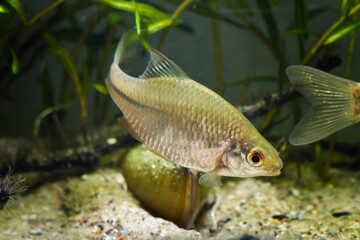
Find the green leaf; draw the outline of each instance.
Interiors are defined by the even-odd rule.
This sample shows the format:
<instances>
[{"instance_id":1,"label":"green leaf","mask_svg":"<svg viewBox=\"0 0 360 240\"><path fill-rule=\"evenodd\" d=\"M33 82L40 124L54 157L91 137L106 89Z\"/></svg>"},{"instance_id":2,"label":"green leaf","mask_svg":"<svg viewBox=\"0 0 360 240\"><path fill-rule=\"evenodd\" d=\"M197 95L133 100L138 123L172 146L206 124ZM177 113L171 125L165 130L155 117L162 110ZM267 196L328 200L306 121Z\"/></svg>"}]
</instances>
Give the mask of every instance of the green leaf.
<instances>
[{"instance_id":1,"label":"green leaf","mask_svg":"<svg viewBox=\"0 0 360 240\"><path fill-rule=\"evenodd\" d=\"M272 0L273 5L277 5L276 6L280 4L280 0Z\"/></svg>"},{"instance_id":2,"label":"green leaf","mask_svg":"<svg viewBox=\"0 0 360 240\"><path fill-rule=\"evenodd\" d=\"M147 34L151 35L152 34L169 26L173 23L172 19L168 18L170 19L165 19L158 21L155 22L148 25L146 29Z\"/></svg>"},{"instance_id":3,"label":"green leaf","mask_svg":"<svg viewBox=\"0 0 360 240\"><path fill-rule=\"evenodd\" d=\"M11 49L12 61L11 65L11 69L13 74L17 74L18 72L19 66L18 59L16 53L12 50L14 49Z\"/></svg>"},{"instance_id":4,"label":"green leaf","mask_svg":"<svg viewBox=\"0 0 360 240\"><path fill-rule=\"evenodd\" d=\"M287 30L285 34L288 36L292 36L301 35L306 34L304 33L308 34L308 30L305 28L291 28L293 29L289 29L288 32Z\"/></svg>"},{"instance_id":5,"label":"green leaf","mask_svg":"<svg viewBox=\"0 0 360 240\"><path fill-rule=\"evenodd\" d=\"M135 5L135 20L136 24L137 34L140 34L141 33L140 20L140 16L137 6L136 0L132 0L134 5Z\"/></svg>"},{"instance_id":6,"label":"green leaf","mask_svg":"<svg viewBox=\"0 0 360 240\"><path fill-rule=\"evenodd\" d=\"M107 89L103 84L97 83L91 83L93 84L89 85L97 91L105 95L109 94L108 93Z\"/></svg>"},{"instance_id":7,"label":"green leaf","mask_svg":"<svg viewBox=\"0 0 360 240\"><path fill-rule=\"evenodd\" d=\"M308 37L307 24L307 19L306 14L307 16L306 8L304 0L295 0L295 14L294 12L295 18L295 26L300 29L304 29L303 33L301 34L304 39L307 39ZM301 41L303 41L303 40L301 37Z\"/></svg>"},{"instance_id":8,"label":"green leaf","mask_svg":"<svg viewBox=\"0 0 360 240\"><path fill-rule=\"evenodd\" d=\"M226 7L230 9L237 14L241 15L244 14L252 16L253 14L253 12L246 0L221 0L221 3Z\"/></svg>"},{"instance_id":9,"label":"green leaf","mask_svg":"<svg viewBox=\"0 0 360 240\"><path fill-rule=\"evenodd\" d=\"M76 69L74 60L70 53L64 48L63 48L57 40L51 35L47 33L44 33L44 36L49 45L49 51L64 67L68 73L75 81L79 81L80 82Z\"/></svg>"},{"instance_id":10,"label":"green leaf","mask_svg":"<svg viewBox=\"0 0 360 240\"><path fill-rule=\"evenodd\" d=\"M36 118L34 124L33 131L33 135L37 137L39 135L39 131L42 120L49 115L54 113L55 112L69 107L70 104L68 103L64 103L62 104L56 105L45 109L40 112L40 113Z\"/></svg>"},{"instance_id":11,"label":"green leaf","mask_svg":"<svg viewBox=\"0 0 360 240\"><path fill-rule=\"evenodd\" d=\"M1 13L5 14L9 12L9 11L6 7L6 6L0 4L0 13Z\"/></svg>"},{"instance_id":12,"label":"green leaf","mask_svg":"<svg viewBox=\"0 0 360 240\"><path fill-rule=\"evenodd\" d=\"M44 35L45 40L47 41L49 46L48 50L63 66L72 79L74 83L76 92L79 98L80 106L81 110L80 115L84 138L86 139L86 124L87 120L86 97L86 93L84 90L77 72L74 59L72 55L63 47L60 44L51 34L45 32Z\"/></svg>"},{"instance_id":13,"label":"green leaf","mask_svg":"<svg viewBox=\"0 0 360 240\"><path fill-rule=\"evenodd\" d=\"M25 11L22 4L20 0L7 0L8 3L15 9L23 23L26 24L27 24L26 16L25 15Z\"/></svg>"},{"instance_id":14,"label":"green leaf","mask_svg":"<svg viewBox=\"0 0 360 240\"><path fill-rule=\"evenodd\" d=\"M130 12L134 13L138 12L141 16L145 16L154 19L162 19L169 18L171 17L167 14L157 9L150 5L143 3L138 3L120 0L95 0L98 2L109 6L113 8Z\"/></svg>"},{"instance_id":15,"label":"green leaf","mask_svg":"<svg viewBox=\"0 0 360 240\"><path fill-rule=\"evenodd\" d=\"M348 25L341 28L328 37L326 41L325 40L324 45L328 45L333 43L344 37L349 34L355 30L360 27L360 20L357 20Z\"/></svg>"},{"instance_id":16,"label":"green leaf","mask_svg":"<svg viewBox=\"0 0 360 240\"><path fill-rule=\"evenodd\" d=\"M109 24L115 24L119 23L122 19L122 18L121 14L115 13L111 13L107 15L107 20Z\"/></svg>"},{"instance_id":17,"label":"green leaf","mask_svg":"<svg viewBox=\"0 0 360 240\"><path fill-rule=\"evenodd\" d=\"M341 7L340 6L340 11L342 14L346 13L346 12L348 9L350 5L348 0L342 0Z\"/></svg>"},{"instance_id":18,"label":"green leaf","mask_svg":"<svg viewBox=\"0 0 360 240\"><path fill-rule=\"evenodd\" d=\"M78 74L76 69L75 62L71 54L63 47L60 44L56 39L55 37L48 33L44 33L44 36L49 45L48 52L52 55L62 64L66 71L72 79L74 83L76 91L80 99L80 101L85 101L85 97L82 85Z\"/></svg>"}]
</instances>

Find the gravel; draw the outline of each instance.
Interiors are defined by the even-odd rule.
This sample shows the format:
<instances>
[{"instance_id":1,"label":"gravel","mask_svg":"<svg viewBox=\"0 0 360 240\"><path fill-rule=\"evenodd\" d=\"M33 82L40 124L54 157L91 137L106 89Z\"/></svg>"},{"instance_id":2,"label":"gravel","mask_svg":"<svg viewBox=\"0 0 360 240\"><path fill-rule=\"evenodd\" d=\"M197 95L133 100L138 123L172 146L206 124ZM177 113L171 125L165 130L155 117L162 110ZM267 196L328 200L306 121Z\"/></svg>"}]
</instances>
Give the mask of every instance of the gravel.
<instances>
[{"instance_id":1,"label":"gravel","mask_svg":"<svg viewBox=\"0 0 360 240\"><path fill-rule=\"evenodd\" d=\"M94 172L77 177L70 177L47 182L10 201L0 215L1 239L99 239L103 240L122 239L274 239L282 240L295 239L360 239L360 173L333 170L332 180L326 183L319 181L314 178L304 179L300 182L290 178L290 174L277 178L227 179L224 184L217 192L218 206L215 211L217 226L211 221L210 210L204 211L198 220L194 230L185 230L168 221L153 216L143 209L139 203L127 190L126 184L120 171L115 169L103 168Z\"/></svg>"}]
</instances>

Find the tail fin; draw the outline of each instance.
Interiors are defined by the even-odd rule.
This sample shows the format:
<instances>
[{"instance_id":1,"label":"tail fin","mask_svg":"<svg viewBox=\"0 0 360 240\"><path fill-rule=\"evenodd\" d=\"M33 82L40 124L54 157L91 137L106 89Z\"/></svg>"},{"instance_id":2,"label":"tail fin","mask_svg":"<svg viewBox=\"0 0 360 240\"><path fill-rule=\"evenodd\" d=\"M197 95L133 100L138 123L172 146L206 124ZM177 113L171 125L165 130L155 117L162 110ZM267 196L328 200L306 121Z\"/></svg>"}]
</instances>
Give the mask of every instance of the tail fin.
<instances>
[{"instance_id":1,"label":"tail fin","mask_svg":"<svg viewBox=\"0 0 360 240\"><path fill-rule=\"evenodd\" d=\"M292 145L305 145L319 140L328 136L345 127L354 123L354 101L352 101L352 88L356 84L349 80L341 78L313 68L305 66L291 66L286 69L287 75L296 90L297 90L312 102L312 107L300 121L296 126L290 136L289 140Z\"/></svg>"},{"instance_id":2,"label":"tail fin","mask_svg":"<svg viewBox=\"0 0 360 240\"><path fill-rule=\"evenodd\" d=\"M149 49L150 47L149 45L140 34L139 36L134 28L124 33L117 47L114 57L114 63L119 64L123 63L126 59L130 58L135 55L139 50L139 49L136 43L141 43L144 47L145 49Z\"/></svg>"}]
</instances>

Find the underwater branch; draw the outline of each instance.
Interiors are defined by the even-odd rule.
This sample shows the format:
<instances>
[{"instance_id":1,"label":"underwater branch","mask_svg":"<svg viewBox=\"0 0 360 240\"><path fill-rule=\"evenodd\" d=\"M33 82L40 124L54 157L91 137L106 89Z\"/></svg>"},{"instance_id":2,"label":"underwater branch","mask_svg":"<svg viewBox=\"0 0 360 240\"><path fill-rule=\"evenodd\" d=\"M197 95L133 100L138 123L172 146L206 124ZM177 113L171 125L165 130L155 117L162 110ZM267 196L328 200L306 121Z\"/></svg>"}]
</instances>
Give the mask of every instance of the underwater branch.
<instances>
[{"instance_id":1,"label":"underwater branch","mask_svg":"<svg viewBox=\"0 0 360 240\"><path fill-rule=\"evenodd\" d=\"M264 96L263 98L253 104L249 105L242 106L238 106L237 109L245 115L248 119L252 119L259 116L263 115L269 112L274 107L279 106L295 98L300 96L300 94L291 87L292 88L286 88L279 92Z\"/></svg>"},{"instance_id":2,"label":"underwater branch","mask_svg":"<svg viewBox=\"0 0 360 240\"><path fill-rule=\"evenodd\" d=\"M103 137L99 137L98 134L93 134L91 143L87 144L75 143L73 147L67 147L49 150L49 146L44 146L45 139L35 139L17 138L0 138L0 175L6 174L10 166L16 173L34 171L54 171L59 169L74 168L78 168L87 170L91 170L98 165L102 157L119 149L134 145L138 142L128 135L123 134L115 138Z\"/></svg>"}]
</instances>

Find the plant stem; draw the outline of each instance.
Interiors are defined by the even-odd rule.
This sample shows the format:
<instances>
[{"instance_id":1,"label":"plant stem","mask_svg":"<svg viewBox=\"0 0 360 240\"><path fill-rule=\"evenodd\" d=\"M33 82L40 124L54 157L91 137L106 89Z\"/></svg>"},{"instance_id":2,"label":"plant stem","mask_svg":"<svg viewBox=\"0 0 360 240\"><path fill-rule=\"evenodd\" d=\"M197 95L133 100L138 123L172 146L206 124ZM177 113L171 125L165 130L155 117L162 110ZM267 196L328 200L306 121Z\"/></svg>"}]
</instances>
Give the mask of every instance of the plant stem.
<instances>
[{"instance_id":1,"label":"plant stem","mask_svg":"<svg viewBox=\"0 0 360 240\"><path fill-rule=\"evenodd\" d=\"M350 10L346 15L346 13L340 16L338 20L333 23L328 29L320 38L305 57L302 61L301 64L306 64L310 61L323 45L324 43L331 34L340 26L350 17L359 12L360 8L360 4L358 3L352 8Z\"/></svg>"},{"instance_id":2,"label":"plant stem","mask_svg":"<svg viewBox=\"0 0 360 240\"><path fill-rule=\"evenodd\" d=\"M97 15L94 15L90 17L89 18L86 25L86 26L79 37L76 43L71 52L71 53L74 58L74 60L77 56L79 51L83 45L86 39L92 31L94 27L97 22Z\"/></svg>"},{"instance_id":3,"label":"plant stem","mask_svg":"<svg viewBox=\"0 0 360 240\"><path fill-rule=\"evenodd\" d=\"M26 27L22 22L11 29L6 31L6 32L0 39L1 40L3 40L11 37L12 35L17 33L24 29L29 25L31 25L37 21L40 18L49 12L54 9L59 5L65 1L63 0L57 0L51 4L47 7L36 14L32 17L26 22Z\"/></svg>"},{"instance_id":4,"label":"plant stem","mask_svg":"<svg viewBox=\"0 0 360 240\"><path fill-rule=\"evenodd\" d=\"M303 30L307 29L306 26L306 21L305 17L306 17L305 7L304 0L296 0L295 3L294 8L295 6L295 23L296 27ZM304 58L305 52L305 44L304 40L306 39L308 34L306 33L302 33L298 35L297 36L297 37L299 45L299 49L300 57L303 58Z\"/></svg>"},{"instance_id":5,"label":"plant stem","mask_svg":"<svg viewBox=\"0 0 360 240\"><path fill-rule=\"evenodd\" d=\"M171 20L173 24L174 23L181 13L192 1L193 0L184 0L178 7L171 16ZM157 48L159 50L161 50L164 44L165 40L167 37L170 30L170 28L166 28L162 33L160 37L160 39Z\"/></svg>"},{"instance_id":6,"label":"plant stem","mask_svg":"<svg viewBox=\"0 0 360 240\"><path fill-rule=\"evenodd\" d=\"M215 91L221 96L224 90L223 77L222 55L220 30L218 18L213 18L212 21L213 42L214 53L215 57L216 73L216 89ZM214 12L217 12L218 8L217 4L217 0L212 0L211 3L211 7Z\"/></svg>"},{"instance_id":7,"label":"plant stem","mask_svg":"<svg viewBox=\"0 0 360 240\"><path fill-rule=\"evenodd\" d=\"M65 1L63 0L56 0L56 1L49 5L49 6L42 10L27 21L27 25L30 25L34 23L35 22L44 15L46 14L55 8L59 5Z\"/></svg>"},{"instance_id":8,"label":"plant stem","mask_svg":"<svg viewBox=\"0 0 360 240\"><path fill-rule=\"evenodd\" d=\"M39 115L36 118L34 123L33 132L33 136L35 137L39 137L39 130L41 125L41 121L46 117L51 114L52 114L57 111L62 110L68 107L69 105L68 103L64 103L58 105L49 107L41 111Z\"/></svg>"},{"instance_id":9,"label":"plant stem","mask_svg":"<svg viewBox=\"0 0 360 240\"><path fill-rule=\"evenodd\" d=\"M263 20L267 28L268 33L269 37L273 43L274 48L275 52L274 51L275 56L278 61L278 74L279 76L278 87L280 91L283 87L283 83L285 79L284 68L285 70L286 63L285 65L284 52L284 44L279 32L277 24L273 15L273 13L269 4L268 1L258 0L256 1L258 8L262 10L261 12Z\"/></svg>"},{"instance_id":10,"label":"plant stem","mask_svg":"<svg viewBox=\"0 0 360 240\"><path fill-rule=\"evenodd\" d=\"M352 67L354 57L356 42L356 32L354 29L351 34L349 44L348 51L348 55L346 65L345 76L346 78L350 78ZM353 21L355 21L358 19L357 15L354 15L352 18ZM358 3L359 1L357 0L356 2Z\"/></svg>"},{"instance_id":11,"label":"plant stem","mask_svg":"<svg viewBox=\"0 0 360 240\"><path fill-rule=\"evenodd\" d=\"M94 118L95 126L99 124L103 120L106 115L106 112L108 105L107 103L110 101L110 98L96 91L95 93L94 102ZM105 63L108 61L109 57L110 51L107 51L111 48L111 44L112 44L116 33L118 29L118 26L119 25L116 24L108 26L107 32L101 58L101 63ZM105 64L100 64L99 68L97 72L97 77L96 81L99 82L104 83L108 69L108 66Z\"/></svg>"}]
</instances>

